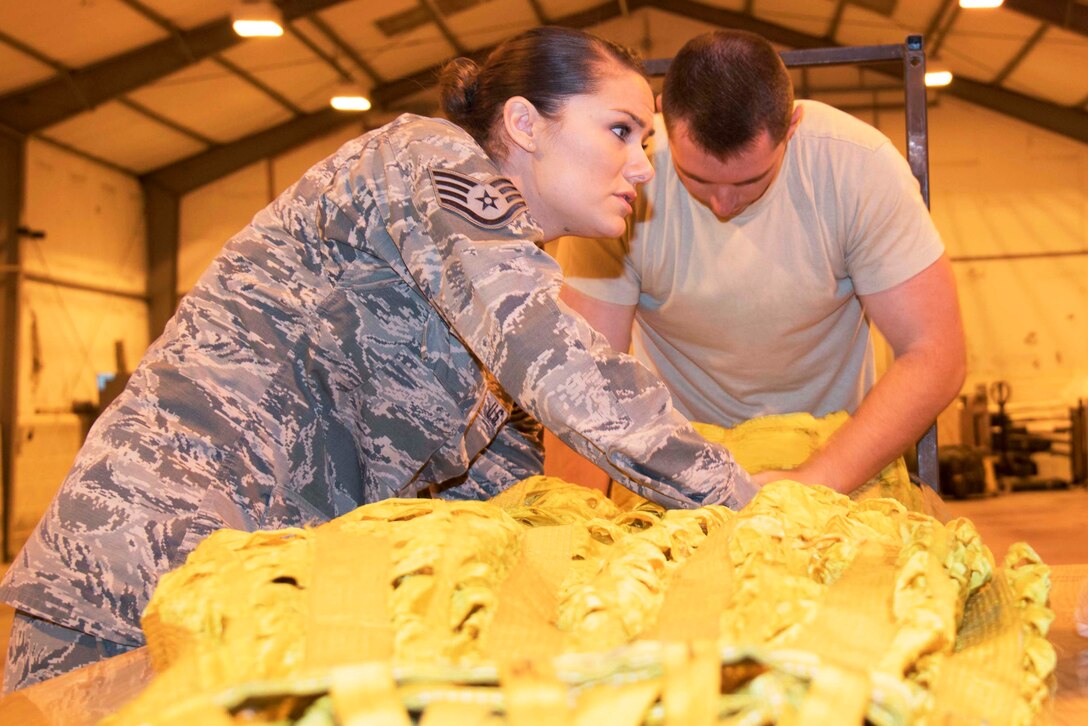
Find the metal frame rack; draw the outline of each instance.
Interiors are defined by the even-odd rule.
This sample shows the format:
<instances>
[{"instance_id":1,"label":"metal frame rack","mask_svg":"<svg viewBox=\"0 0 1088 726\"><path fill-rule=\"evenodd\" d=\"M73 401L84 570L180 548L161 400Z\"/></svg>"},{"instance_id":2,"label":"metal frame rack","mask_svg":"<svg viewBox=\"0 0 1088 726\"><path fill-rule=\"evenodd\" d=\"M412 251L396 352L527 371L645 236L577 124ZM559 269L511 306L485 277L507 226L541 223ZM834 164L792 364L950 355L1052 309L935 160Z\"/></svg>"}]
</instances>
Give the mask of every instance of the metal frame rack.
<instances>
[{"instance_id":1,"label":"metal frame rack","mask_svg":"<svg viewBox=\"0 0 1088 726\"><path fill-rule=\"evenodd\" d=\"M899 62L902 67L905 101L907 160L914 175L918 180L923 198L928 208L930 202L929 195L927 106L926 88L924 83L925 59L922 35L909 35L904 44L821 48L784 51L780 53L787 67L800 67ZM917 443L918 476L927 485L940 493L936 423L934 422ZM655 59L646 62L647 71L652 75L664 75L672 59Z\"/></svg>"}]
</instances>

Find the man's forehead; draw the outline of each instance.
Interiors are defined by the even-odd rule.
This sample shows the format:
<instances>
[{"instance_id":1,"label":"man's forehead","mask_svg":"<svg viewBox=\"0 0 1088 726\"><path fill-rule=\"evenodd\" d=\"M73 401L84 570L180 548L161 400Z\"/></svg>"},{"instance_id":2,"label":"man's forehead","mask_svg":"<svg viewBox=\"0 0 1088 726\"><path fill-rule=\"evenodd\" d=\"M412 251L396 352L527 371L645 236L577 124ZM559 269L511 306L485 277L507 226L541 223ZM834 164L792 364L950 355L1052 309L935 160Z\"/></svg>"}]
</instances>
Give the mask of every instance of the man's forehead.
<instances>
[{"instance_id":1,"label":"man's forehead","mask_svg":"<svg viewBox=\"0 0 1088 726\"><path fill-rule=\"evenodd\" d=\"M747 146L738 153L722 158L708 151L693 138L684 124L678 122L667 127L674 165L680 173L697 181L708 183L742 183L755 181L766 173L774 164L777 146L771 143L769 133L764 130Z\"/></svg>"}]
</instances>

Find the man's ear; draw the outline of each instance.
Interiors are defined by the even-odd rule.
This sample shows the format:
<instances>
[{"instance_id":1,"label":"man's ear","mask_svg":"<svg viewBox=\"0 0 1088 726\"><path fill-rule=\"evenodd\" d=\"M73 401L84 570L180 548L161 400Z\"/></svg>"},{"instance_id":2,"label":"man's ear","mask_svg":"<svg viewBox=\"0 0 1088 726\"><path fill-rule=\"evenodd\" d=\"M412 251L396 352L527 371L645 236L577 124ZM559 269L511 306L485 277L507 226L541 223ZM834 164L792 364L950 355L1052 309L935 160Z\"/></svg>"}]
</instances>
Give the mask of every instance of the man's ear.
<instances>
[{"instance_id":1,"label":"man's ear","mask_svg":"<svg viewBox=\"0 0 1088 726\"><path fill-rule=\"evenodd\" d=\"M514 145L529 153L533 153L537 150L538 136L541 130L541 115L532 102L521 96L514 96L506 100L503 109L503 126L509 141Z\"/></svg>"},{"instance_id":2,"label":"man's ear","mask_svg":"<svg viewBox=\"0 0 1088 726\"><path fill-rule=\"evenodd\" d=\"M798 104L795 107L791 117L790 124L785 139L788 141L794 133L799 125L803 116L804 107Z\"/></svg>"},{"instance_id":3,"label":"man's ear","mask_svg":"<svg viewBox=\"0 0 1088 726\"><path fill-rule=\"evenodd\" d=\"M660 93L655 96L655 112L660 113L662 112L662 100L663 96Z\"/></svg>"}]
</instances>

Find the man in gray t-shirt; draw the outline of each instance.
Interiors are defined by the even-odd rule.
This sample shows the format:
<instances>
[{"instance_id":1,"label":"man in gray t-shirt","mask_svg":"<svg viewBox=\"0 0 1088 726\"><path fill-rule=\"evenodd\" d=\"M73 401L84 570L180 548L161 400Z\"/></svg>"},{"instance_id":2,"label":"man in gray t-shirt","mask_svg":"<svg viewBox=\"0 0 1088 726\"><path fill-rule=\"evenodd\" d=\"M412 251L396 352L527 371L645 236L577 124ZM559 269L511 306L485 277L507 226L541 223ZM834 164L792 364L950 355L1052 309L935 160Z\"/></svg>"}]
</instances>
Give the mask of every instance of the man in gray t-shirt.
<instances>
[{"instance_id":1,"label":"man in gray t-shirt","mask_svg":"<svg viewBox=\"0 0 1088 726\"><path fill-rule=\"evenodd\" d=\"M564 240L556 253L567 277L562 299L607 336L614 347L630 351L664 379L680 411L694 420L730 426L761 415L805 411L819 416L845 409L855 416L827 445L788 477L850 492L903 452L958 392L964 376L964 342L951 267L907 163L883 134L849 115L817 102L794 102L789 77L776 51L761 37L736 31L720 31L693 39L676 57L667 77L653 153L657 177L643 189L629 234L622 240ZM550 445L548 471L592 485L601 477ZM869 320L881 330L896 356L886 374L876 384ZM759 475L761 482L781 477L781 471Z\"/></svg>"}]
</instances>

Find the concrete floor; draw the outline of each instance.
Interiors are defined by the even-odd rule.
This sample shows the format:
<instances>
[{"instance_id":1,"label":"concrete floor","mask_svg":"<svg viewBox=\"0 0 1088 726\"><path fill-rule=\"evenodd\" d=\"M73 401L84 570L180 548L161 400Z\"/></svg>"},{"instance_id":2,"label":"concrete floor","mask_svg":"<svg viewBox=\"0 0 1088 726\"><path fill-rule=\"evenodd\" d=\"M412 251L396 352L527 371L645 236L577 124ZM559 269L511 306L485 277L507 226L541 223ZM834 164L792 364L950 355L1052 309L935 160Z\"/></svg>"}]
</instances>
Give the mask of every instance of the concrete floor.
<instances>
[{"instance_id":1,"label":"concrete floor","mask_svg":"<svg viewBox=\"0 0 1088 726\"><path fill-rule=\"evenodd\" d=\"M999 561L1013 542L1025 541L1033 547L1045 562L1052 565L1088 563L1088 487L1042 491L1017 491L993 497L946 502L952 515L966 517L974 523L982 538Z\"/></svg>"},{"instance_id":2,"label":"concrete floor","mask_svg":"<svg viewBox=\"0 0 1088 726\"><path fill-rule=\"evenodd\" d=\"M965 516L973 521L983 540L990 548L998 562L1003 558L1009 545L1018 541L1026 541L1034 548L1046 563L1054 565L1088 563L1088 489L1082 487L1065 490L1014 492L992 497L946 502L952 516ZM12 615L11 607L0 604L0 654L5 654ZM0 564L0 576L6 569L6 565Z\"/></svg>"}]
</instances>

